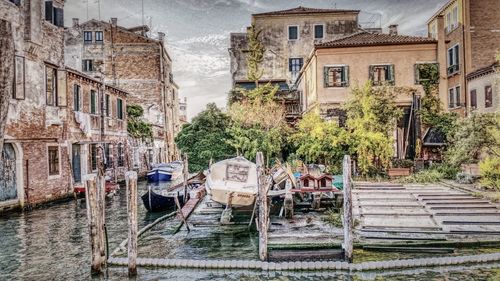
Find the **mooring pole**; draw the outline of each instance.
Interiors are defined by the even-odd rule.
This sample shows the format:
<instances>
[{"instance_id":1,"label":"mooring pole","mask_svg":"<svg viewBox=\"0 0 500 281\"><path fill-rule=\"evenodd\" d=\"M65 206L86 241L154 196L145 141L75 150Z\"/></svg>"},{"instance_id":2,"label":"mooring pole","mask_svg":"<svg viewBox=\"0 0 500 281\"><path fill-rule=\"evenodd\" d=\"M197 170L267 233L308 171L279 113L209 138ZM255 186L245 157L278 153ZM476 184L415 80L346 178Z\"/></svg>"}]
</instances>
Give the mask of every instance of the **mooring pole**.
<instances>
[{"instance_id":1,"label":"mooring pole","mask_svg":"<svg viewBox=\"0 0 500 281\"><path fill-rule=\"evenodd\" d=\"M187 153L184 153L183 158L183 179L184 195L183 199L184 203L187 202L187 198L188 176L188 157Z\"/></svg>"},{"instance_id":2,"label":"mooring pole","mask_svg":"<svg viewBox=\"0 0 500 281\"><path fill-rule=\"evenodd\" d=\"M134 171L129 171L125 174L126 184L127 201L128 223L128 275L133 276L137 275L137 266L136 262L137 258L137 173Z\"/></svg>"},{"instance_id":3,"label":"mooring pole","mask_svg":"<svg viewBox=\"0 0 500 281\"><path fill-rule=\"evenodd\" d=\"M98 199L96 178L96 174L90 174L85 176L84 180L86 201L87 216L88 220L91 254L91 272L93 275L102 273L102 258L101 254L100 235L99 221L100 221L98 209Z\"/></svg>"},{"instance_id":4,"label":"mooring pole","mask_svg":"<svg viewBox=\"0 0 500 281\"><path fill-rule=\"evenodd\" d=\"M268 213L267 190L267 186L264 163L264 158L262 152L258 152L256 156L257 171L258 183L258 189L259 211L259 221L258 219L259 227L259 257L261 261L267 261L267 240L268 218Z\"/></svg>"},{"instance_id":5,"label":"mooring pole","mask_svg":"<svg viewBox=\"0 0 500 281\"><path fill-rule=\"evenodd\" d=\"M105 223L105 167L104 158L105 160L104 147L100 144L98 148L97 159L97 176L96 180L97 194L97 201L99 217L98 226L99 224L99 243L100 247L101 259L102 266L105 266L107 260L105 246L106 246Z\"/></svg>"},{"instance_id":6,"label":"mooring pole","mask_svg":"<svg viewBox=\"0 0 500 281\"><path fill-rule=\"evenodd\" d=\"M350 263L352 262L353 248L353 235L352 230L353 226L352 209L351 186L351 161L349 155L345 155L343 161L343 195L344 199L343 204L343 218L344 240L343 246L344 252L344 259Z\"/></svg>"}]
</instances>

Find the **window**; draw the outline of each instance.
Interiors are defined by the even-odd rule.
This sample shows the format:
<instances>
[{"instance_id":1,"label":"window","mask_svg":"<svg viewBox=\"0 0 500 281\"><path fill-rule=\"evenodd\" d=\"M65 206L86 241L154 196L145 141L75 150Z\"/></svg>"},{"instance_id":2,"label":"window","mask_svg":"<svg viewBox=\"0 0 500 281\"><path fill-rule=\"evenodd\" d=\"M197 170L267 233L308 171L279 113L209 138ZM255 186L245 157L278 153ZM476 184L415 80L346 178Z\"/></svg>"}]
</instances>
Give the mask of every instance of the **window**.
<instances>
[{"instance_id":1,"label":"window","mask_svg":"<svg viewBox=\"0 0 500 281\"><path fill-rule=\"evenodd\" d=\"M439 65L436 63L418 63L416 64L415 65L415 84L421 84L424 82L428 82L431 84L438 84L439 82Z\"/></svg>"},{"instance_id":2,"label":"window","mask_svg":"<svg viewBox=\"0 0 500 281\"><path fill-rule=\"evenodd\" d=\"M25 97L25 61L24 57L16 56L15 57L15 85L13 93L13 98L18 99L24 99Z\"/></svg>"},{"instance_id":3,"label":"window","mask_svg":"<svg viewBox=\"0 0 500 281\"><path fill-rule=\"evenodd\" d=\"M105 167L108 168L112 168L113 166L112 161L112 157L110 145L111 144L107 143L105 145L104 143L105 160Z\"/></svg>"},{"instance_id":4,"label":"window","mask_svg":"<svg viewBox=\"0 0 500 281\"><path fill-rule=\"evenodd\" d=\"M325 87L348 87L349 83L348 75L349 76L348 66L325 66L324 69L324 81Z\"/></svg>"},{"instance_id":5,"label":"window","mask_svg":"<svg viewBox=\"0 0 500 281\"><path fill-rule=\"evenodd\" d=\"M81 88L79 85L75 84L73 90L73 107L74 111L80 111L81 107L80 103L81 95Z\"/></svg>"},{"instance_id":6,"label":"window","mask_svg":"<svg viewBox=\"0 0 500 281\"><path fill-rule=\"evenodd\" d=\"M91 90L90 93L90 99L91 97L90 104L90 113L93 114L97 114L98 110L97 111L98 104L96 91L95 90Z\"/></svg>"},{"instance_id":7,"label":"window","mask_svg":"<svg viewBox=\"0 0 500 281\"><path fill-rule=\"evenodd\" d=\"M89 72L94 71L93 60L85 59L86 60L82 60L82 70L85 72Z\"/></svg>"},{"instance_id":8,"label":"window","mask_svg":"<svg viewBox=\"0 0 500 281\"><path fill-rule=\"evenodd\" d=\"M121 120L122 120L124 116L123 115L123 100L118 98L117 101L117 118Z\"/></svg>"},{"instance_id":9,"label":"window","mask_svg":"<svg viewBox=\"0 0 500 281\"><path fill-rule=\"evenodd\" d=\"M119 167L123 167L124 165L124 157L123 144L120 143L118 146L118 157L117 166Z\"/></svg>"},{"instance_id":10,"label":"window","mask_svg":"<svg viewBox=\"0 0 500 281\"><path fill-rule=\"evenodd\" d=\"M21 0L8 0L17 6L20 6L21 2Z\"/></svg>"},{"instance_id":11,"label":"window","mask_svg":"<svg viewBox=\"0 0 500 281\"><path fill-rule=\"evenodd\" d=\"M470 105L472 109L476 109L477 107L477 94L475 89L470 91Z\"/></svg>"},{"instance_id":12,"label":"window","mask_svg":"<svg viewBox=\"0 0 500 281\"><path fill-rule=\"evenodd\" d=\"M461 106L460 99L460 86L455 86L457 87L451 88L449 90L449 108L456 108Z\"/></svg>"},{"instance_id":13,"label":"window","mask_svg":"<svg viewBox=\"0 0 500 281\"><path fill-rule=\"evenodd\" d=\"M95 34L95 39L96 43L102 43L103 41L103 32L101 31L96 31Z\"/></svg>"},{"instance_id":14,"label":"window","mask_svg":"<svg viewBox=\"0 0 500 281\"><path fill-rule=\"evenodd\" d=\"M93 171L97 170L97 144L91 144L90 147L90 155L91 159L90 160L91 170Z\"/></svg>"},{"instance_id":15,"label":"window","mask_svg":"<svg viewBox=\"0 0 500 281\"><path fill-rule=\"evenodd\" d=\"M289 61L289 70L292 74L293 79L294 81L303 65L303 58L290 58Z\"/></svg>"},{"instance_id":16,"label":"window","mask_svg":"<svg viewBox=\"0 0 500 281\"><path fill-rule=\"evenodd\" d=\"M52 175L59 175L59 150L58 146L49 146L48 149L49 172L49 176Z\"/></svg>"},{"instance_id":17,"label":"window","mask_svg":"<svg viewBox=\"0 0 500 281\"><path fill-rule=\"evenodd\" d=\"M298 26L289 26L288 29L288 39L291 40L297 40L298 38Z\"/></svg>"},{"instance_id":18,"label":"window","mask_svg":"<svg viewBox=\"0 0 500 281\"><path fill-rule=\"evenodd\" d=\"M394 73L394 65L371 65L369 68L369 77L372 82L374 86L378 86L382 85L386 83L390 85L394 85L395 84Z\"/></svg>"},{"instance_id":19,"label":"window","mask_svg":"<svg viewBox=\"0 0 500 281\"><path fill-rule=\"evenodd\" d=\"M448 75L451 75L458 72L459 70L459 46L458 44L448 49L448 65L447 72L448 70Z\"/></svg>"},{"instance_id":20,"label":"window","mask_svg":"<svg viewBox=\"0 0 500 281\"><path fill-rule=\"evenodd\" d=\"M490 85L486 86L485 87L485 107L487 108L492 107L493 103L492 86Z\"/></svg>"},{"instance_id":21,"label":"window","mask_svg":"<svg viewBox=\"0 0 500 281\"><path fill-rule=\"evenodd\" d=\"M107 117L111 116L110 115L111 108L110 105L110 96L111 95L107 94L105 96L105 112Z\"/></svg>"},{"instance_id":22,"label":"window","mask_svg":"<svg viewBox=\"0 0 500 281\"><path fill-rule=\"evenodd\" d=\"M45 20L59 27L64 27L64 19L63 10L62 8L58 8L53 6L53 1L45 1Z\"/></svg>"},{"instance_id":23,"label":"window","mask_svg":"<svg viewBox=\"0 0 500 281\"><path fill-rule=\"evenodd\" d=\"M46 104L50 106L57 106L57 71L56 69L52 67L46 66Z\"/></svg>"},{"instance_id":24,"label":"window","mask_svg":"<svg viewBox=\"0 0 500 281\"><path fill-rule=\"evenodd\" d=\"M92 42L92 32L90 31L84 31L84 44L91 44ZM97 33L96 36L97 37ZM97 38L95 39L97 40Z\"/></svg>"},{"instance_id":25,"label":"window","mask_svg":"<svg viewBox=\"0 0 500 281\"><path fill-rule=\"evenodd\" d=\"M320 24L322 25L314 25L314 38L317 39L323 39L324 37L324 25Z\"/></svg>"}]
</instances>

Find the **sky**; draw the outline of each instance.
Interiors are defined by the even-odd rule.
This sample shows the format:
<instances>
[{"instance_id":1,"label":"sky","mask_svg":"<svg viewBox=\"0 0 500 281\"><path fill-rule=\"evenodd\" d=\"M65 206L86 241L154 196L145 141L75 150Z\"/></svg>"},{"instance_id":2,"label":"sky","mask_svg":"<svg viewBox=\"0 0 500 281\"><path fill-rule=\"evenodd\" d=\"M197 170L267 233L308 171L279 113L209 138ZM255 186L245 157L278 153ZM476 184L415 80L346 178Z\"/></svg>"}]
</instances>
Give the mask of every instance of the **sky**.
<instances>
[{"instance_id":1,"label":"sky","mask_svg":"<svg viewBox=\"0 0 500 281\"><path fill-rule=\"evenodd\" d=\"M173 61L173 69L174 79L180 88L179 95L188 99L188 118L190 119L205 108L207 103L214 102L223 108L226 104L227 94L231 87L231 77L229 69L229 33L234 32L243 32L250 23L251 14L270 11L293 8L299 6L318 8L361 9L359 21L364 26L382 27L385 31L389 24L398 24L398 34L417 35L426 36L426 21L448 0L312 0L306 1L292 0L97 0L65 0L65 24L70 27L72 18L79 18L81 23L94 18L109 21L111 17L117 17L119 25L126 27L141 25L143 22L151 27L151 37L156 38L159 31L165 32L167 49Z\"/></svg>"}]
</instances>

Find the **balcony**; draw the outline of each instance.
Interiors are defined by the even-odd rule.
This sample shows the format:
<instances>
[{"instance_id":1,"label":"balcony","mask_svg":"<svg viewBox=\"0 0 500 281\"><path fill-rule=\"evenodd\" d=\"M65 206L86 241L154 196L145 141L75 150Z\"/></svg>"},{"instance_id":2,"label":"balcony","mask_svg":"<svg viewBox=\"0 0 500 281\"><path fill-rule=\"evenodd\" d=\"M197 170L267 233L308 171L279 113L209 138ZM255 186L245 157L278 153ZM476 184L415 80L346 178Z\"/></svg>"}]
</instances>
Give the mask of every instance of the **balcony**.
<instances>
[{"instance_id":1,"label":"balcony","mask_svg":"<svg viewBox=\"0 0 500 281\"><path fill-rule=\"evenodd\" d=\"M458 72L459 70L460 69L458 64L454 65L452 65L447 68L447 72L448 76L450 76Z\"/></svg>"}]
</instances>

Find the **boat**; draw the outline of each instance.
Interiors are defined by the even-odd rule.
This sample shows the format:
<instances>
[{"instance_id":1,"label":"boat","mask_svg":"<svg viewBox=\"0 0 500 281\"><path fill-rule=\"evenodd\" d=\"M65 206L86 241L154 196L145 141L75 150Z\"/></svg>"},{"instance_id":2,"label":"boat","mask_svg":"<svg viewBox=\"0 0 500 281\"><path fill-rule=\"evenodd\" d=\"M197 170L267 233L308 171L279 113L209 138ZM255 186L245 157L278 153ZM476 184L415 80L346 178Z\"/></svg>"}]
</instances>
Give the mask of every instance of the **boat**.
<instances>
[{"instance_id":1,"label":"boat","mask_svg":"<svg viewBox=\"0 0 500 281\"><path fill-rule=\"evenodd\" d=\"M241 207L253 205L258 191L256 164L240 156L233 158L224 160L211 165L207 174L205 184L207 193L211 198L211 200L226 206L229 204L233 207Z\"/></svg>"},{"instance_id":2,"label":"boat","mask_svg":"<svg viewBox=\"0 0 500 281\"><path fill-rule=\"evenodd\" d=\"M180 160L168 163L161 163L153 165L152 170L148 171L147 175L148 181L153 182L165 181L169 181L173 180L177 178L182 174L183 168L183 164Z\"/></svg>"},{"instance_id":3,"label":"boat","mask_svg":"<svg viewBox=\"0 0 500 281\"><path fill-rule=\"evenodd\" d=\"M119 184L113 182L107 181L105 183L105 194L108 195L113 195L119 188ZM77 183L76 185L75 183L74 190L75 196L79 197L85 195L85 186L82 184Z\"/></svg>"},{"instance_id":4,"label":"boat","mask_svg":"<svg viewBox=\"0 0 500 281\"><path fill-rule=\"evenodd\" d=\"M184 197L183 193L179 190L167 192L163 192L159 190L151 189L142 196L140 196L147 210L151 212L158 212L176 208L175 198L177 198L182 208L184 201Z\"/></svg>"},{"instance_id":5,"label":"boat","mask_svg":"<svg viewBox=\"0 0 500 281\"><path fill-rule=\"evenodd\" d=\"M141 196L141 198L146 209L151 212L157 212L174 209L178 206L176 206L175 198L177 197L182 208L184 201L184 182L175 185L165 190L161 190L159 186L154 187L149 189L146 193ZM188 189L187 200L189 197L189 191L196 189L202 186L204 181L204 175L201 173L192 177L187 181Z\"/></svg>"}]
</instances>

